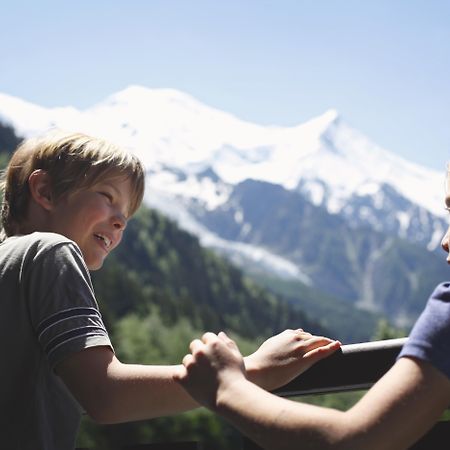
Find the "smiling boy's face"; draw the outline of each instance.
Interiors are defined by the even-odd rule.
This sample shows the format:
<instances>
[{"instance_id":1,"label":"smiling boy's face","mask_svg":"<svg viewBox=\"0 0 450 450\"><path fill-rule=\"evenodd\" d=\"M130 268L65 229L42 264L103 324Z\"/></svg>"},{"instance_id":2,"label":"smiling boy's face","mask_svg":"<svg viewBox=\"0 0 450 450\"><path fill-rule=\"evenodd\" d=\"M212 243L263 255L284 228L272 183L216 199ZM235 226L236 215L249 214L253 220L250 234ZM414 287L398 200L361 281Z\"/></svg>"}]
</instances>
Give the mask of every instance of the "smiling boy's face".
<instances>
[{"instance_id":1,"label":"smiling boy's face","mask_svg":"<svg viewBox=\"0 0 450 450\"><path fill-rule=\"evenodd\" d=\"M448 169L447 171L445 187L445 207L449 212L450 210L450 172ZM447 261L450 265L450 252L449 254L450 246L450 226L442 239L441 244L442 248L448 253L447 260Z\"/></svg>"},{"instance_id":2,"label":"smiling boy's face","mask_svg":"<svg viewBox=\"0 0 450 450\"><path fill-rule=\"evenodd\" d=\"M49 212L50 218L50 230L63 235L77 243L80 248L87 266L91 270L96 270L101 267L106 256L120 243L127 221L129 213L129 200L131 196L131 185L129 179L116 177L108 180L101 181L91 187L76 192L56 202L52 206Z\"/></svg>"}]
</instances>

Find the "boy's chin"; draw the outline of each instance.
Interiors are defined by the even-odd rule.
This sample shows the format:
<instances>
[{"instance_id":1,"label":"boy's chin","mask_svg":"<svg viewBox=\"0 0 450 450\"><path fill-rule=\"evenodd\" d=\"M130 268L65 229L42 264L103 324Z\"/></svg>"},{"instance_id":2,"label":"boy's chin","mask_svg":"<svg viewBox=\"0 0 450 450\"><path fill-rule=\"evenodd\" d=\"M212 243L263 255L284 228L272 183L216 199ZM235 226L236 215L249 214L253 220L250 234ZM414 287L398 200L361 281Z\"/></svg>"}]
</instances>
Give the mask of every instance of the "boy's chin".
<instances>
[{"instance_id":1,"label":"boy's chin","mask_svg":"<svg viewBox=\"0 0 450 450\"><path fill-rule=\"evenodd\" d=\"M89 270L91 271L95 271L100 269L103 265L104 260L100 260L102 261L97 261L89 263L86 264Z\"/></svg>"}]
</instances>

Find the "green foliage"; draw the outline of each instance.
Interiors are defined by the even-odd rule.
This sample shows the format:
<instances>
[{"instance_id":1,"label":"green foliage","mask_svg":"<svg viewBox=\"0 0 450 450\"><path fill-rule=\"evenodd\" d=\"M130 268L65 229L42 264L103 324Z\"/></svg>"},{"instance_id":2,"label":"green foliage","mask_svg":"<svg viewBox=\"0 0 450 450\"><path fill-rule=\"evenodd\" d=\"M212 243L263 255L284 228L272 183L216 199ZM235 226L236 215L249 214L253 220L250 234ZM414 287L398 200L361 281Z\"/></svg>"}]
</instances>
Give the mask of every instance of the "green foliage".
<instances>
[{"instance_id":1,"label":"green foliage","mask_svg":"<svg viewBox=\"0 0 450 450\"><path fill-rule=\"evenodd\" d=\"M5 167L7 161L20 142L21 140L15 133L14 129L10 126L0 122L0 168Z\"/></svg>"},{"instance_id":2,"label":"green foliage","mask_svg":"<svg viewBox=\"0 0 450 450\"><path fill-rule=\"evenodd\" d=\"M351 391L328 394L310 395L299 397L293 398L293 400L305 403L336 409L342 411L346 411L359 401L359 399L367 392L364 390L357 390L355 391Z\"/></svg>"},{"instance_id":3,"label":"green foliage","mask_svg":"<svg viewBox=\"0 0 450 450\"><path fill-rule=\"evenodd\" d=\"M188 345L193 339L203 335L203 330L195 329L188 319L184 317L170 325L164 323L157 309L155 308L145 316L140 316L135 313L131 313L118 320L115 325L113 333L115 341L119 343L116 353L121 361L129 363L158 364L179 364L184 356L188 351ZM257 341L245 339L232 332L231 337L236 340L243 354L253 353L257 346Z\"/></svg>"},{"instance_id":4,"label":"green foliage","mask_svg":"<svg viewBox=\"0 0 450 450\"><path fill-rule=\"evenodd\" d=\"M132 313L119 320L115 327L114 338L120 344L117 350L117 355L123 362L134 363L138 362L145 364L179 364L188 350L188 343L193 339L200 335L202 331L194 329L192 325L186 318L182 318L171 326L165 325L157 312L153 312L144 317L140 317L136 314Z\"/></svg>"},{"instance_id":5,"label":"green foliage","mask_svg":"<svg viewBox=\"0 0 450 450\"><path fill-rule=\"evenodd\" d=\"M99 450L118 450L126 445L162 442L192 441L202 442L204 450L228 450L232 448L239 448L240 435L228 424L224 420L204 409L200 409L172 416L153 419L149 421L126 423L117 425L99 426L94 423L87 417L83 418L76 446Z\"/></svg>"},{"instance_id":6,"label":"green foliage","mask_svg":"<svg viewBox=\"0 0 450 450\"><path fill-rule=\"evenodd\" d=\"M0 153L0 170L4 170L6 168L9 158L8 154L4 153Z\"/></svg>"},{"instance_id":7,"label":"green foliage","mask_svg":"<svg viewBox=\"0 0 450 450\"><path fill-rule=\"evenodd\" d=\"M8 163L10 157L13 152L16 148L19 143L20 143L21 139L17 137L15 133L13 128L0 122L0 171L4 170ZM0 203L3 199L2 193L0 193Z\"/></svg>"},{"instance_id":8,"label":"green foliage","mask_svg":"<svg viewBox=\"0 0 450 450\"><path fill-rule=\"evenodd\" d=\"M404 330L397 328L393 326L385 319L381 319L378 323L372 340L376 341L377 340L393 339L407 336L408 333Z\"/></svg>"}]
</instances>

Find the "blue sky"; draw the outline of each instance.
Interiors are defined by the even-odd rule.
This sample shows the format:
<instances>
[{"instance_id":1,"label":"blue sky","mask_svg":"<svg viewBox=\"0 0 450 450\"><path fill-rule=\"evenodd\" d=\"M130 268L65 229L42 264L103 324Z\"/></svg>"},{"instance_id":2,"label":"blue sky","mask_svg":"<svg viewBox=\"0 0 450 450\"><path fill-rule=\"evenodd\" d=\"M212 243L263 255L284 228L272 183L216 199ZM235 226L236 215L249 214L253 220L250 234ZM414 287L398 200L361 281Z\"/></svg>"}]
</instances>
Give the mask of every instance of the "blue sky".
<instances>
[{"instance_id":1,"label":"blue sky","mask_svg":"<svg viewBox=\"0 0 450 450\"><path fill-rule=\"evenodd\" d=\"M72 105L84 109L133 83L152 88L169 87L187 92L206 104L229 112L243 119L263 124L296 125L333 108L337 109L347 123L363 132L379 145L408 159L441 170L450 158L450 2L442 0L280 0L276 1L254 0L130 0L126 1L80 0L75 2L10 0L2 2L0 28L0 91L47 107Z\"/></svg>"}]
</instances>

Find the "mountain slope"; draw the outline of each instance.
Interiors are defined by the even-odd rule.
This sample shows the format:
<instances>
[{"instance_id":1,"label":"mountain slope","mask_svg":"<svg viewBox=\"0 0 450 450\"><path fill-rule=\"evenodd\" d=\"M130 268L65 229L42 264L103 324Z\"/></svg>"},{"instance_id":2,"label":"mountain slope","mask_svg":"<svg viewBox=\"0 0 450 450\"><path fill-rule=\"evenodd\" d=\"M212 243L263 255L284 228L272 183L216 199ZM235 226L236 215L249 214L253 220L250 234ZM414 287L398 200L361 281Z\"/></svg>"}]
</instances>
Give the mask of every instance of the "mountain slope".
<instances>
[{"instance_id":1,"label":"mountain slope","mask_svg":"<svg viewBox=\"0 0 450 450\"><path fill-rule=\"evenodd\" d=\"M203 244L217 249L249 270L301 281L365 308L386 313L400 324L414 319L432 283L445 276L445 265L435 253L446 225L441 195L443 175L404 160L379 147L360 132L348 126L335 109L295 127L266 127L242 121L231 115L202 104L190 96L171 89L152 90L137 86L131 86L84 111L67 108L44 109L0 94L0 118L13 125L19 134L29 135L53 126L84 131L111 139L138 154L147 166L146 203L173 218L184 228L197 235Z\"/></svg>"}]
</instances>

